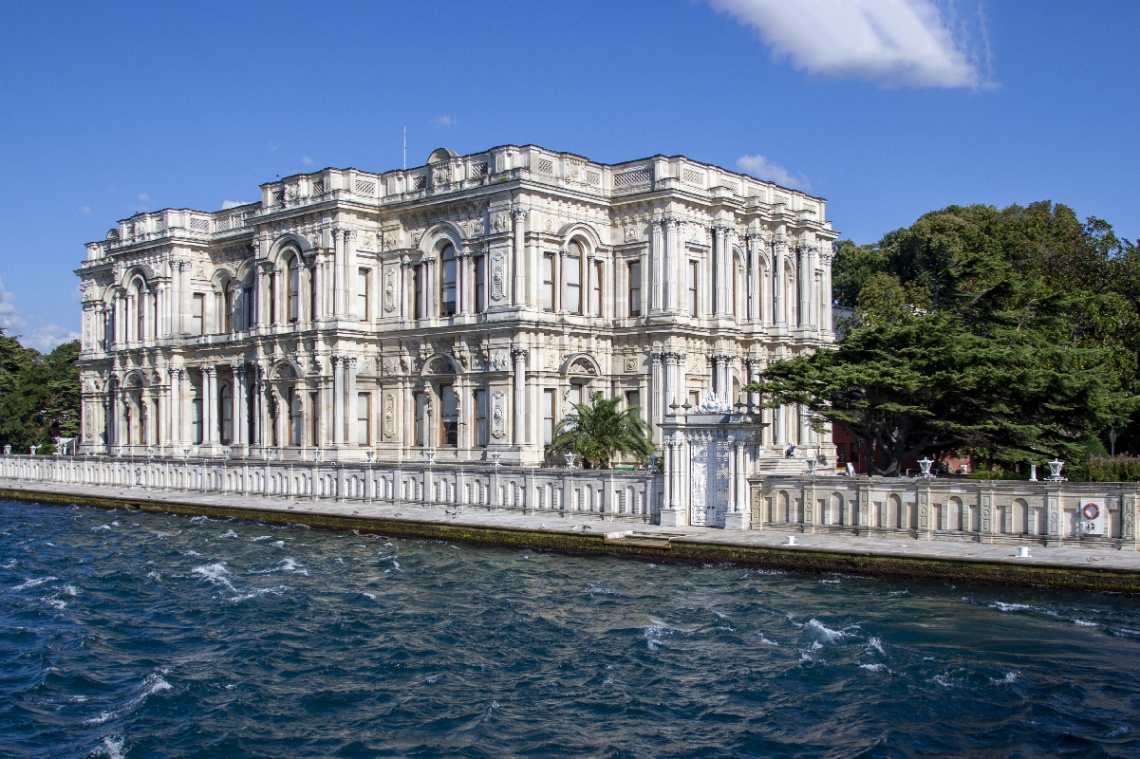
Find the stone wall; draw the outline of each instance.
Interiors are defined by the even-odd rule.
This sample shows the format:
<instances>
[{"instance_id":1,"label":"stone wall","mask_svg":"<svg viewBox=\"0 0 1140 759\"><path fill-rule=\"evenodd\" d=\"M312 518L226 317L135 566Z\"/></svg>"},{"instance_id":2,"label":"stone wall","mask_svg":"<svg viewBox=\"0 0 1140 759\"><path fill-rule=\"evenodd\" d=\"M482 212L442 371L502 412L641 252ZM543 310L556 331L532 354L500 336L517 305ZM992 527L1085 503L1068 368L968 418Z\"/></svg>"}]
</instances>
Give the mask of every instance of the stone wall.
<instances>
[{"instance_id":1,"label":"stone wall","mask_svg":"<svg viewBox=\"0 0 1140 759\"><path fill-rule=\"evenodd\" d=\"M125 458L1 455L0 460L0 481L125 487L156 491L205 493L225 495L364 502L394 502L518 511L535 514L596 516L605 519L648 523L658 520L661 476L646 471L624 472L482 465L408 464L403 465L281 461L227 461L214 458Z\"/></svg>"},{"instance_id":2,"label":"stone wall","mask_svg":"<svg viewBox=\"0 0 1140 759\"><path fill-rule=\"evenodd\" d=\"M1137 549L1137 505L1140 501L1140 483L1086 483L866 477L821 476L783 477L750 477L752 529L773 529L820 533L835 533L997 543L1061 545L1075 544ZM1091 502L1095 509L1083 510Z\"/></svg>"}]
</instances>

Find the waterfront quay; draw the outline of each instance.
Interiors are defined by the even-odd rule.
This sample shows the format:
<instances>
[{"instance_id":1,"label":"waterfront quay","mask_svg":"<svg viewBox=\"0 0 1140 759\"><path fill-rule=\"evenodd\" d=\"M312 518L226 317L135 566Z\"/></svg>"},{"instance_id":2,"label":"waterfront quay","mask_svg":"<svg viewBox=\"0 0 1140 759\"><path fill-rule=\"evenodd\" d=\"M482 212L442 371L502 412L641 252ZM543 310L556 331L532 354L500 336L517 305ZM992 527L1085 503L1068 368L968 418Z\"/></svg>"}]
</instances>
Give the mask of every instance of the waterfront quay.
<instances>
[{"instance_id":1,"label":"waterfront quay","mask_svg":"<svg viewBox=\"0 0 1140 759\"><path fill-rule=\"evenodd\" d=\"M385 536L456 541L584 555L610 555L660 563L720 564L803 573L832 573L871 577L1108 592L1140 595L1140 553L1106 545L1021 546L1004 543L927 540L912 536L800 532L797 525L740 531L696 526L665 526L617 521L600 513L537 513L484 505L452 505L403 500L369 502L166 491L127 486L53 483L0 480L0 498L222 518L234 518L281 524L292 523Z\"/></svg>"}]
</instances>

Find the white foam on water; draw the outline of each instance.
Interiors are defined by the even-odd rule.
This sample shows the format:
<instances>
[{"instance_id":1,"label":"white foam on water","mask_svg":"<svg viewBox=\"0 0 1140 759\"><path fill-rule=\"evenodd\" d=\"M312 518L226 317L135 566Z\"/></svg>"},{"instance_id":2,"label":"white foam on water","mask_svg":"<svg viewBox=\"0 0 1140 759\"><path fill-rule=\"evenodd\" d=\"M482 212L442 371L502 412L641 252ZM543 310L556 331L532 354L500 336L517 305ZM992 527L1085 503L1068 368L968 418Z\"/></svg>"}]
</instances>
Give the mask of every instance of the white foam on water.
<instances>
[{"instance_id":1,"label":"white foam on water","mask_svg":"<svg viewBox=\"0 0 1140 759\"><path fill-rule=\"evenodd\" d=\"M26 579L24 583L14 587L12 591L20 591L36 587L45 583L58 580L59 579L53 576L48 577L32 579Z\"/></svg>"},{"instance_id":2,"label":"white foam on water","mask_svg":"<svg viewBox=\"0 0 1140 759\"><path fill-rule=\"evenodd\" d=\"M104 530L108 531L112 528L106 524L105 524L94 527L91 528L91 531L97 531Z\"/></svg>"},{"instance_id":3,"label":"white foam on water","mask_svg":"<svg viewBox=\"0 0 1140 759\"><path fill-rule=\"evenodd\" d=\"M236 589L226 576L230 574L221 562L192 568L192 574L201 578L214 585L224 587L232 592L237 593Z\"/></svg>"},{"instance_id":4,"label":"white foam on water","mask_svg":"<svg viewBox=\"0 0 1140 759\"><path fill-rule=\"evenodd\" d=\"M868 664L859 664L860 668L865 669L869 671L877 672L886 669L885 665L878 663L870 663Z\"/></svg>"},{"instance_id":5,"label":"white foam on water","mask_svg":"<svg viewBox=\"0 0 1140 759\"><path fill-rule=\"evenodd\" d=\"M868 650L874 650L881 654L885 654L882 644L881 638L877 636L872 636L868 641Z\"/></svg>"},{"instance_id":6,"label":"white foam on water","mask_svg":"<svg viewBox=\"0 0 1140 759\"><path fill-rule=\"evenodd\" d=\"M766 645L774 647L778 647L781 645L777 642L769 639L764 636L763 633L759 633L760 643Z\"/></svg>"},{"instance_id":7,"label":"white foam on water","mask_svg":"<svg viewBox=\"0 0 1140 759\"><path fill-rule=\"evenodd\" d=\"M728 619L727 615L715 610L712 610L715 616L716 615L718 618L723 619Z\"/></svg>"},{"instance_id":8,"label":"white foam on water","mask_svg":"<svg viewBox=\"0 0 1140 759\"><path fill-rule=\"evenodd\" d=\"M234 538L238 537L237 533L230 529L218 536L219 539L228 538Z\"/></svg>"},{"instance_id":9,"label":"white foam on water","mask_svg":"<svg viewBox=\"0 0 1140 759\"><path fill-rule=\"evenodd\" d=\"M125 738L116 736L108 736L103 738L103 745L96 750L110 759L123 759L123 755L122 751L125 743Z\"/></svg>"},{"instance_id":10,"label":"white foam on water","mask_svg":"<svg viewBox=\"0 0 1140 759\"><path fill-rule=\"evenodd\" d=\"M845 628L842 630L834 630L827 627L816 619L812 617L805 626L825 642L831 643L846 637L849 635L848 630L855 626Z\"/></svg>"},{"instance_id":11,"label":"white foam on water","mask_svg":"<svg viewBox=\"0 0 1140 759\"><path fill-rule=\"evenodd\" d=\"M127 710L132 709L143 703L148 697L159 692L172 689L172 686L161 676L168 673L168 669L162 669L155 673L148 675L141 685L139 694L127 703Z\"/></svg>"},{"instance_id":12,"label":"white foam on water","mask_svg":"<svg viewBox=\"0 0 1140 759\"><path fill-rule=\"evenodd\" d=\"M493 700L485 715L482 721L485 722L489 722L493 714L499 707L498 702Z\"/></svg>"},{"instance_id":13,"label":"white foam on water","mask_svg":"<svg viewBox=\"0 0 1140 759\"><path fill-rule=\"evenodd\" d=\"M1122 724L1108 733L1103 737L1108 738L1118 738L1128 734L1131 732L1131 728Z\"/></svg>"},{"instance_id":14,"label":"white foam on water","mask_svg":"<svg viewBox=\"0 0 1140 759\"><path fill-rule=\"evenodd\" d=\"M951 688L955 687L953 682L951 682L944 674L940 674L933 677L932 681L938 685L945 688Z\"/></svg>"},{"instance_id":15,"label":"white foam on water","mask_svg":"<svg viewBox=\"0 0 1140 759\"><path fill-rule=\"evenodd\" d=\"M96 716L83 721L83 725L100 725L114 718L116 715L112 712L103 711Z\"/></svg>"},{"instance_id":16,"label":"white foam on water","mask_svg":"<svg viewBox=\"0 0 1140 759\"><path fill-rule=\"evenodd\" d=\"M156 581L161 581L161 574L156 571L150 571L147 575L147 579L152 579Z\"/></svg>"},{"instance_id":17,"label":"white foam on water","mask_svg":"<svg viewBox=\"0 0 1140 759\"><path fill-rule=\"evenodd\" d=\"M642 631L647 643L648 650L653 651L658 651L661 646L666 644L671 637L678 633L684 633L679 629L670 627L663 624L653 624L642 627Z\"/></svg>"},{"instance_id":18,"label":"white foam on water","mask_svg":"<svg viewBox=\"0 0 1140 759\"><path fill-rule=\"evenodd\" d=\"M114 521L112 521L111 525L116 527L120 526L120 523L116 520Z\"/></svg>"},{"instance_id":19,"label":"white foam on water","mask_svg":"<svg viewBox=\"0 0 1140 759\"><path fill-rule=\"evenodd\" d=\"M66 594L73 597L77 596L79 592L74 585L68 584L62 587L62 591Z\"/></svg>"},{"instance_id":20,"label":"white foam on water","mask_svg":"<svg viewBox=\"0 0 1140 759\"><path fill-rule=\"evenodd\" d=\"M997 609L1003 612L1033 611L1045 614L1051 616L1060 616L1056 611L1044 607L1020 603L1006 603L998 601L992 603L988 604L989 608Z\"/></svg>"},{"instance_id":21,"label":"white foam on water","mask_svg":"<svg viewBox=\"0 0 1140 759\"><path fill-rule=\"evenodd\" d=\"M1004 677L999 679L991 678L991 683L998 685L1015 683L1018 679L1019 673L1010 670Z\"/></svg>"},{"instance_id":22,"label":"white foam on water","mask_svg":"<svg viewBox=\"0 0 1140 759\"><path fill-rule=\"evenodd\" d=\"M366 592L362 592L361 595L373 601L377 600L375 594L370 593Z\"/></svg>"},{"instance_id":23,"label":"white foam on water","mask_svg":"<svg viewBox=\"0 0 1140 759\"><path fill-rule=\"evenodd\" d=\"M1092 622L1077 618L1072 620L1075 625L1085 627L1098 627L1100 626L1097 622Z\"/></svg>"},{"instance_id":24,"label":"white foam on water","mask_svg":"<svg viewBox=\"0 0 1140 759\"><path fill-rule=\"evenodd\" d=\"M272 536L266 535L261 536L248 538L249 542L258 542L271 539Z\"/></svg>"},{"instance_id":25,"label":"white foam on water","mask_svg":"<svg viewBox=\"0 0 1140 759\"><path fill-rule=\"evenodd\" d=\"M841 580L837 578L835 579L823 579L819 580L819 584L840 584Z\"/></svg>"},{"instance_id":26,"label":"white foam on water","mask_svg":"<svg viewBox=\"0 0 1140 759\"><path fill-rule=\"evenodd\" d=\"M182 555L191 556L200 556L203 555L196 551L192 550L188 550Z\"/></svg>"},{"instance_id":27,"label":"white foam on water","mask_svg":"<svg viewBox=\"0 0 1140 759\"><path fill-rule=\"evenodd\" d=\"M237 595L229 600L236 603L254 599L268 594L277 595L281 595L287 590L286 586L280 585L267 588L255 588L246 593Z\"/></svg>"},{"instance_id":28,"label":"white foam on water","mask_svg":"<svg viewBox=\"0 0 1140 759\"><path fill-rule=\"evenodd\" d=\"M11 569L15 567L17 563L16 559L12 558L7 561L2 567L4 569Z\"/></svg>"},{"instance_id":29,"label":"white foam on water","mask_svg":"<svg viewBox=\"0 0 1140 759\"><path fill-rule=\"evenodd\" d=\"M906 588L901 590L889 591L888 594L892 596L908 594L909 592Z\"/></svg>"},{"instance_id":30,"label":"white foam on water","mask_svg":"<svg viewBox=\"0 0 1140 759\"><path fill-rule=\"evenodd\" d=\"M277 572L287 572L307 576L309 575L307 568L303 565L297 563L295 559L288 557L281 560L272 568L261 570L249 570L246 574L256 575L269 574Z\"/></svg>"},{"instance_id":31,"label":"white foam on water","mask_svg":"<svg viewBox=\"0 0 1140 759\"><path fill-rule=\"evenodd\" d=\"M45 598L43 599L48 605L57 610L62 610L67 607L67 603L55 597Z\"/></svg>"},{"instance_id":32,"label":"white foam on water","mask_svg":"<svg viewBox=\"0 0 1140 759\"><path fill-rule=\"evenodd\" d=\"M200 523L204 522L209 521L208 517L203 515L193 517L188 520L192 523Z\"/></svg>"},{"instance_id":33,"label":"white foam on water","mask_svg":"<svg viewBox=\"0 0 1140 759\"><path fill-rule=\"evenodd\" d=\"M1121 636L1130 637L1140 637L1140 631L1124 628L1118 628L1111 631L1113 634Z\"/></svg>"},{"instance_id":34,"label":"white foam on water","mask_svg":"<svg viewBox=\"0 0 1140 759\"><path fill-rule=\"evenodd\" d=\"M279 548L284 548L285 544L283 540L279 540L274 542L270 545L272 545Z\"/></svg>"}]
</instances>

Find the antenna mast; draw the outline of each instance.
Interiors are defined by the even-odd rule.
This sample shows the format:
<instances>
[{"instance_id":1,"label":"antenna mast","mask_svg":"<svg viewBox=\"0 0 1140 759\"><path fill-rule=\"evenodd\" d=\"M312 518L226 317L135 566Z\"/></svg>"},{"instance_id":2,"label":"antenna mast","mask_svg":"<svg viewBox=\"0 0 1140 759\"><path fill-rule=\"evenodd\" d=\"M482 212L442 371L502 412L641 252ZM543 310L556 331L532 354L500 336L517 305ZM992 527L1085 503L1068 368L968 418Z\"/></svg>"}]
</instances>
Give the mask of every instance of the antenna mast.
<instances>
[{"instance_id":1,"label":"antenna mast","mask_svg":"<svg viewBox=\"0 0 1140 759\"><path fill-rule=\"evenodd\" d=\"M406 135L407 137L406 123L403 128L403 168L405 171L407 167L406 160Z\"/></svg>"}]
</instances>

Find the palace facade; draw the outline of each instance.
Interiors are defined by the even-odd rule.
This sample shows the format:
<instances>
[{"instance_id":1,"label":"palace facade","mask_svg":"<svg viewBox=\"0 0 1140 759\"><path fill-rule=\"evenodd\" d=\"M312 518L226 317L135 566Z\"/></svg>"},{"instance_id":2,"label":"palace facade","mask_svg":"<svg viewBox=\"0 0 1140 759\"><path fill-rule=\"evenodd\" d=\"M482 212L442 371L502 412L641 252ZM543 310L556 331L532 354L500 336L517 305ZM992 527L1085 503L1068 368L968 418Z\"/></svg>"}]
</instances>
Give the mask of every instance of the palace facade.
<instances>
[{"instance_id":1,"label":"palace facade","mask_svg":"<svg viewBox=\"0 0 1140 759\"><path fill-rule=\"evenodd\" d=\"M660 423L686 405L697 406L711 390L731 403L758 402L741 391L769 363L832 342L831 285L832 232L824 200L680 156L661 156L609 165L533 146L504 146L464 157L439 148L422 167L378 173L332 168L263 184L260 201L215 212L170 209L133 216L90 245L80 270L83 311L81 370L83 421L80 453L344 461L424 461L488 461L538 465L558 423L571 405L599 392L639 407L660 441ZM788 446L834 458L829 436L814 434L804 413L791 407L765 411L761 460L781 461Z\"/></svg>"}]
</instances>

